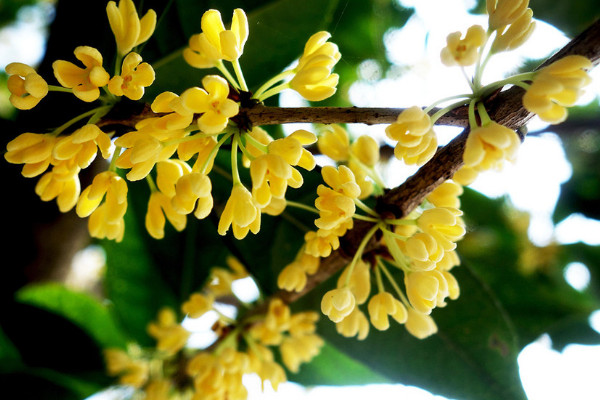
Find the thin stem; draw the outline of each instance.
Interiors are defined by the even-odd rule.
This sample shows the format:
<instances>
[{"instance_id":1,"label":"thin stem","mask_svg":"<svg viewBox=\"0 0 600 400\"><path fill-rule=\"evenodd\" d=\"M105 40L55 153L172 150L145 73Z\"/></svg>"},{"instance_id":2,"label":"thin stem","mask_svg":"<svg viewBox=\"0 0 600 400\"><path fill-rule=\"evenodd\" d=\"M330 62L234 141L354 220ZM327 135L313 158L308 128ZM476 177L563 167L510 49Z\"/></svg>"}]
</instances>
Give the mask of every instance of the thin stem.
<instances>
[{"instance_id":1,"label":"thin stem","mask_svg":"<svg viewBox=\"0 0 600 400\"><path fill-rule=\"evenodd\" d=\"M379 214L365 204L360 200L358 199L354 199L356 206L370 215L374 217L378 220L379 220Z\"/></svg>"},{"instance_id":2,"label":"thin stem","mask_svg":"<svg viewBox=\"0 0 600 400\"><path fill-rule=\"evenodd\" d=\"M233 183L234 185L241 184L241 181L238 168L238 143L239 137L236 133L232 139L231 156L231 164Z\"/></svg>"},{"instance_id":3,"label":"thin stem","mask_svg":"<svg viewBox=\"0 0 600 400\"><path fill-rule=\"evenodd\" d=\"M359 214L354 214L352 217L358 220L366 221L371 222L377 223L381 220L374 218L370 217L361 215Z\"/></svg>"},{"instance_id":4,"label":"thin stem","mask_svg":"<svg viewBox=\"0 0 600 400\"><path fill-rule=\"evenodd\" d=\"M118 146L117 146L112 156L108 169L110 171L115 172L117 168L116 166L116 162L119 156L121 155L122 147Z\"/></svg>"},{"instance_id":5,"label":"thin stem","mask_svg":"<svg viewBox=\"0 0 600 400\"><path fill-rule=\"evenodd\" d=\"M362 240L349 266L344 285L347 286L349 285L349 281L352 274L354 268L358 260L361 258L365 248L368 243L377 230L381 228L381 224L376 224L370 229Z\"/></svg>"},{"instance_id":6,"label":"thin stem","mask_svg":"<svg viewBox=\"0 0 600 400\"><path fill-rule=\"evenodd\" d=\"M200 168L200 173L203 175L207 174L206 173L206 169L207 169L210 162L210 160L214 159L215 156L222 144L233 135L233 132L229 133L227 133L223 135L223 136L217 143L211 151L209 155L202 166L201 170Z\"/></svg>"},{"instance_id":7,"label":"thin stem","mask_svg":"<svg viewBox=\"0 0 600 400\"><path fill-rule=\"evenodd\" d=\"M289 76L294 74L294 70L287 70L270 79L259 88L255 93L253 97L254 98L259 98L263 93L274 85L278 82L284 79Z\"/></svg>"},{"instance_id":8,"label":"thin stem","mask_svg":"<svg viewBox=\"0 0 600 400\"><path fill-rule=\"evenodd\" d=\"M249 152L241 140L240 140L238 144L243 154L251 161L255 159L256 157L249 153Z\"/></svg>"},{"instance_id":9,"label":"thin stem","mask_svg":"<svg viewBox=\"0 0 600 400\"><path fill-rule=\"evenodd\" d=\"M151 192L155 192L159 190L158 189L153 179L149 173L147 176L146 174L146 180L150 188Z\"/></svg>"},{"instance_id":10,"label":"thin stem","mask_svg":"<svg viewBox=\"0 0 600 400\"><path fill-rule=\"evenodd\" d=\"M431 117L431 121L434 125L437 121L439 119L444 115L450 111L458 107L463 106L465 105L468 100L472 98L472 96L468 96L467 98L463 98L463 100L453 103L439 110L432 116Z\"/></svg>"},{"instance_id":11,"label":"thin stem","mask_svg":"<svg viewBox=\"0 0 600 400\"><path fill-rule=\"evenodd\" d=\"M485 126L489 124L491 121L491 119L488 114L482 101L477 103L477 108L481 123L481 126Z\"/></svg>"},{"instance_id":12,"label":"thin stem","mask_svg":"<svg viewBox=\"0 0 600 400\"><path fill-rule=\"evenodd\" d=\"M253 147L257 148L260 151L264 153L268 153L268 146L258 141L258 140L248 133L244 133L244 137L246 141L251 143Z\"/></svg>"},{"instance_id":13,"label":"thin stem","mask_svg":"<svg viewBox=\"0 0 600 400\"><path fill-rule=\"evenodd\" d=\"M493 82L483 87L476 93L478 98L482 98L486 97L491 93L499 88L510 84L519 86L519 83L522 83L524 81L532 80L536 73L537 72L526 72L528 73L517 74L499 81Z\"/></svg>"},{"instance_id":14,"label":"thin stem","mask_svg":"<svg viewBox=\"0 0 600 400\"><path fill-rule=\"evenodd\" d=\"M471 130L477 127L477 123L475 115L475 104L477 101L476 99L472 99L470 103L469 104L468 112L469 124Z\"/></svg>"},{"instance_id":15,"label":"thin stem","mask_svg":"<svg viewBox=\"0 0 600 400\"><path fill-rule=\"evenodd\" d=\"M491 36L486 32L486 37L483 46L481 46L478 56L476 64L475 72L473 81L475 89L480 89L481 80L484 68L491 55L490 51L487 52L486 57L483 63L481 62L483 54L485 53L485 50L490 37Z\"/></svg>"},{"instance_id":16,"label":"thin stem","mask_svg":"<svg viewBox=\"0 0 600 400\"><path fill-rule=\"evenodd\" d=\"M383 262L380 258L377 258L377 264L385 274L388 280L398 295L398 296L405 305L409 304L408 300L387 268Z\"/></svg>"},{"instance_id":17,"label":"thin stem","mask_svg":"<svg viewBox=\"0 0 600 400\"><path fill-rule=\"evenodd\" d=\"M239 85L235 79L228 70L224 64L220 59L216 64L216 68L222 73L231 84L232 86L238 90L240 90L240 86Z\"/></svg>"},{"instance_id":18,"label":"thin stem","mask_svg":"<svg viewBox=\"0 0 600 400\"><path fill-rule=\"evenodd\" d=\"M380 269L378 264L376 269L375 267L375 269L376 281L379 293L381 293L385 292L385 287L384 287Z\"/></svg>"},{"instance_id":19,"label":"thin stem","mask_svg":"<svg viewBox=\"0 0 600 400\"><path fill-rule=\"evenodd\" d=\"M48 85L48 91L60 92L73 93L73 92L72 88L67 88L60 86L52 85Z\"/></svg>"},{"instance_id":20,"label":"thin stem","mask_svg":"<svg viewBox=\"0 0 600 400\"><path fill-rule=\"evenodd\" d=\"M387 219L383 221L389 225L403 225L401 226L410 225L416 225L418 220L414 219Z\"/></svg>"},{"instance_id":21,"label":"thin stem","mask_svg":"<svg viewBox=\"0 0 600 400\"><path fill-rule=\"evenodd\" d=\"M242 90L248 92L248 88L245 81L244 76L239 63L239 59L235 59L232 63L234 70L235 73Z\"/></svg>"},{"instance_id":22,"label":"thin stem","mask_svg":"<svg viewBox=\"0 0 600 400\"><path fill-rule=\"evenodd\" d=\"M177 58L181 57L183 52L184 48L181 48L169 54L154 62L152 62L152 66L154 70L156 70L160 68L169 63Z\"/></svg>"},{"instance_id":23,"label":"thin stem","mask_svg":"<svg viewBox=\"0 0 600 400\"><path fill-rule=\"evenodd\" d=\"M91 116L99 112L104 112L102 111L108 112L113 106L101 106L88 111L81 114L73 118L65 123L54 130L52 134L56 136L60 135L61 133L72 125L81 120L89 116Z\"/></svg>"},{"instance_id":24,"label":"thin stem","mask_svg":"<svg viewBox=\"0 0 600 400\"><path fill-rule=\"evenodd\" d=\"M319 214L319 210L313 207L306 205L305 204L289 200L286 199L286 205L289 206L308 211L318 214Z\"/></svg>"},{"instance_id":25,"label":"thin stem","mask_svg":"<svg viewBox=\"0 0 600 400\"><path fill-rule=\"evenodd\" d=\"M465 68L462 65L460 68L463 75L467 81L472 91L475 92L476 90L475 86L474 86L473 82L469 77L466 72Z\"/></svg>"},{"instance_id":26,"label":"thin stem","mask_svg":"<svg viewBox=\"0 0 600 400\"><path fill-rule=\"evenodd\" d=\"M432 110L439 104L452 100L457 99L468 99L472 97L472 94L468 93L470 94L463 94L455 95L444 98L437 100L426 108L424 110L425 113L429 113Z\"/></svg>"},{"instance_id":27,"label":"thin stem","mask_svg":"<svg viewBox=\"0 0 600 400\"><path fill-rule=\"evenodd\" d=\"M259 97L255 96L258 100L262 102L268 98L277 94L283 90L284 90L290 87L289 82L286 82L272 88L265 92L260 96Z\"/></svg>"},{"instance_id":28,"label":"thin stem","mask_svg":"<svg viewBox=\"0 0 600 400\"><path fill-rule=\"evenodd\" d=\"M359 166L376 184L382 188L385 188L386 186L382 179L379 175L374 169L374 168L368 166L362 163L354 154L350 153L350 160Z\"/></svg>"}]
</instances>

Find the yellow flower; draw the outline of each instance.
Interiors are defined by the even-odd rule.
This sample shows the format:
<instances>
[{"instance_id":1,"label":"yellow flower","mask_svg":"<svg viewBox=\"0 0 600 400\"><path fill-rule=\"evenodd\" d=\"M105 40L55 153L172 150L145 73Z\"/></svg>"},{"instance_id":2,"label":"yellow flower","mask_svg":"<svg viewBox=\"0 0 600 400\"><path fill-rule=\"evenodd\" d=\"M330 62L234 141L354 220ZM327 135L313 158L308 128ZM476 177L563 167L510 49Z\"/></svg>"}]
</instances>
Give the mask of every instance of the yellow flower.
<instances>
[{"instance_id":1,"label":"yellow flower","mask_svg":"<svg viewBox=\"0 0 600 400\"><path fill-rule=\"evenodd\" d=\"M165 216L177 231L182 231L185 227L187 222L186 215L178 212L172 206L170 197L160 191L155 191L150 195L145 221L145 225L147 230L152 237L156 239L160 239L164 237Z\"/></svg>"},{"instance_id":2,"label":"yellow flower","mask_svg":"<svg viewBox=\"0 0 600 400\"><path fill-rule=\"evenodd\" d=\"M336 328L337 332L343 336L348 337L352 337L357 336L357 340L364 340L368 335L370 328L369 322L365 315L362 311L356 308L341 321L336 324Z\"/></svg>"},{"instance_id":3,"label":"yellow flower","mask_svg":"<svg viewBox=\"0 0 600 400\"><path fill-rule=\"evenodd\" d=\"M40 197L42 201L49 201L56 198L60 212L66 212L73 208L76 204L80 193L80 183L78 175L80 168L69 161L63 161L55 165L51 171L44 174L36 184L35 191Z\"/></svg>"},{"instance_id":4,"label":"yellow flower","mask_svg":"<svg viewBox=\"0 0 600 400\"><path fill-rule=\"evenodd\" d=\"M163 114L159 117L150 119L156 129L170 131L184 129L190 125L193 119L193 113L183 107L180 97L174 93L170 92L163 92L157 96L151 104L151 108L154 113Z\"/></svg>"},{"instance_id":5,"label":"yellow flower","mask_svg":"<svg viewBox=\"0 0 600 400\"><path fill-rule=\"evenodd\" d=\"M332 250L337 250L340 244L338 235L334 232L327 230L320 229L317 231L310 231L306 233L304 238L306 243L305 252L314 257L327 257L331 254Z\"/></svg>"},{"instance_id":6,"label":"yellow flower","mask_svg":"<svg viewBox=\"0 0 600 400\"><path fill-rule=\"evenodd\" d=\"M348 282L348 286L355 297L356 304L362 304L366 302L370 294L371 287L370 272L370 266L361 259L355 265L349 278L348 279L349 270L349 266L345 268L343 272L338 279L337 284L337 288L341 288L345 286L346 282Z\"/></svg>"},{"instance_id":7,"label":"yellow flower","mask_svg":"<svg viewBox=\"0 0 600 400\"><path fill-rule=\"evenodd\" d=\"M438 330L437 326L431 316L419 312L408 306L407 313L407 319L405 325L405 327L409 333L419 339L424 339L436 333Z\"/></svg>"},{"instance_id":8,"label":"yellow flower","mask_svg":"<svg viewBox=\"0 0 600 400\"><path fill-rule=\"evenodd\" d=\"M169 397L169 393L171 389L171 382L167 380L162 379L160 380L152 380L145 386L144 391L145 395L144 400L167 400Z\"/></svg>"},{"instance_id":9,"label":"yellow flower","mask_svg":"<svg viewBox=\"0 0 600 400\"><path fill-rule=\"evenodd\" d=\"M452 180L447 180L439 186L431 193L427 196L427 200L431 203L437 207L445 207L460 208L460 201L459 197L463 192L463 187L459 184Z\"/></svg>"},{"instance_id":10,"label":"yellow flower","mask_svg":"<svg viewBox=\"0 0 600 400\"><path fill-rule=\"evenodd\" d=\"M124 231L124 222L123 218L127 209L127 196L128 188L125 180L112 171L104 171L94 177L92 184L83 190L77 203L76 210L77 215L83 218L92 215L88 223L88 229L92 237L101 238L106 237L120 241ZM100 205L103 199L104 203Z\"/></svg>"},{"instance_id":11,"label":"yellow flower","mask_svg":"<svg viewBox=\"0 0 600 400\"><path fill-rule=\"evenodd\" d=\"M255 234L260 230L261 214L260 210L256 205L251 194L243 185L238 183L233 186L230 197L227 202L218 224L218 234L225 235L231 225L235 238L239 239L243 239L249 231Z\"/></svg>"},{"instance_id":12,"label":"yellow flower","mask_svg":"<svg viewBox=\"0 0 600 400\"><path fill-rule=\"evenodd\" d=\"M307 281L307 276L306 272L300 263L294 262L289 264L279 273L277 283L278 287L283 290L299 292L303 290L306 285Z\"/></svg>"},{"instance_id":13,"label":"yellow flower","mask_svg":"<svg viewBox=\"0 0 600 400\"><path fill-rule=\"evenodd\" d=\"M239 105L234 101L226 97L229 95L229 87L227 81L222 77L215 75L210 75L203 78L202 83L205 89L195 87L188 89L182 94L181 99L182 103L190 112L203 114L197 119L198 128L203 132L209 134L217 134L222 132L225 128L230 118L238 114L239 110Z\"/></svg>"},{"instance_id":14,"label":"yellow flower","mask_svg":"<svg viewBox=\"0 0 600 400\"><path fill-rule=\"evenodd\" d=\"M444 250L433 237L429 233L419 232L408 239L401 245L403 252L412 260L412 266L416 270L422 271L435 269L436 265L442 258L444 254Z\"/></svg>"},{"instance_id":15,"label":"yellow flower","mask_svg":"<svg viewBox=\"0 0 600 400\"><path fill-rule=\"evenodd\" d=\"M567 116L567 111L565 107L573 106L583 92L582 88L590 83L591 79L587 72L592 66L591 60L579 55L571 55L556 61L550 65L541 69L535 76L531 85L523 96L523 105L529 111L538 114L541 119L552 124L557 124L565 120Z\"/></svg>"},{"instance_id":16,"label":"yellow flower","mask_svg":"<svg viewBox=\"0 0 600 400\"><path fill-rule=\"evenodd\" d=\"M210 295L206 295L199 293L193 293L188 300L182 306L182 312L188 315L189 318L198 318L204 314L208 311L212 309L214 300L214 296Z\"/></svg>"},{"instance_id":17,"label":"yellow flower","mask_svg":"<svg viewBox=\"0 0 600 400\"><path fill-rule=\"evenodd\" d=\"M516 21L522 14L526 12L529 2L529 0L486 0L487 12L489 16L489 31L493 31L499 29Z\"/></svg>"},{"instance_id":18,"label":"yellow flower","mask_svg":"<svg viewBox=\"0 0 600 400\"><path fill-rule=\"evenodd\" d=\"M120 0L118 5L113 1L109 1L106 9L109 23L115 37L117 46L118 53L123 56L130 52L136 46L148 40L154 31L156 24L157 17L154 10L150 10L140 19L134 4L132 0Z\"/></svg>"},{"instance_id":19,"label":"yellow flower","mask_svg":"<svg viewBox=\"0 0 600 400\"><path fill-rule=\"evenodd\" d=\"M343 288L334 289L327 292L323 297L321 303L321 311L331 319L335 323L339 322L342 320L354 310L356 303L355 297L349 287L341 287Z\"/></svg>"},{"instance_id":20,"label":"yellow flower","mask_svg":"<svg viewBox=\"0 0 600 400\"><path fill-rule=\"evenodd\" d=\"M149 373L149 366L146 361L132 359L125 351L115 348L108 348L103 351L108 374L112 376L119 376L119 382L124 385L128 385L137 388L142 387L147 381Z\"/></svg>"},{"instance_id":21,"label":"yellow flower","mask_svg":"<svg viewBox=\"0 0 600 400\"><path fill-rule=\"evenodd\" d=\"M472 65L476 62L479 48L485 43L486 33L484 29L478 25L472 25L467 31L465 37L461 40L461 32L453 32L447 36L447 46L443 48L440 55L442 63L447 66L455 66L453 65L468 66Z\"/></svg>"},{"instance_id":22,"label":"yellow flower","mask_svg":"<svg viewBox=\"0 0 600 400\"><path fill-rule=\"evenodd\" d=\"M101 54L97 49L87 46L79 46L74 51L75 57L83 64L85 68L81 68L70 62L61 60L57 60L53 64L54 75L62 86L73 89L74 95L85 102L91 102L99 98L100 93L99 88L105 86L109 81L110 76L105 70L102 65L103 59Z\"/></svg>"},{"instance_id":23,"label":"yellow flower","mask_svg":"<svg viewBox=\"0 0 600 400\"><path fill-rule=\"evenodd\" d=\"M26 177L33 177L42 174L48 167L53 159L52 155L54 146L57 140L55 136L51 134L23 133L11 141L7 145L7 151L4 155L5 160L12 164L24 164L22 171L22 175Z\"/></svg>"},{"instance_id":24,"label":"yellow flower","mask_svg":"<svg viewBox=\"0 0 600 400\"><path fill-rule=\"evenodd\" d=\"M337 124L331 125L331 130L325 130L319 137L317 144L320 152L335 161L348 161L350 154L350 145L349 136L346 130Z\"/></svg>"},{"instance_id":25,"label":"yellow flower","mask_svg":"<svg viewBox=\"0 0 600 400\"><path fill-rule=\"evenodd\" d=\"M286 338L280 346L280 351L283 363L292 373L297 373L301 364L308 362L320 353L320 348L325 344L322 338L315 334L308 334L300 336Z\"/></svg>"},{"instance_id":26,"label":"yellow flower","mask_svg":"<svg viewBox=\"0 0 600 400\"><path fill-rule=\"evenodd\" d=\"M511 23L509 27L505 29L503 28L499 29L492 45L491 50L493 52L498 52L512 50L518 47L526 41L531 35L535 27L535 22L532 21L532 17L533 13L531 9L528 8L518 19Z\"/></svg>"},{"instance_id":27,"label":"yellow flower","mask_svg":"<svg viewBox=\"0 0 600 400\"><path fill-rule=\"evenodd\" d=\"M14 62L5 66L5 71L9 76L7 82L7 87L11 94L9 99L13 106L21 110L29 110L36 106L48 93L48 85L44 79L31 67L25 64Z\"/></svg>"},{"instance_id":28,"label":"yellow flower","mask_svg":"<svg viewBox=\"0 0 600 400\"><path fill-rule=\"evenodd\" d=\"M326 41L332 36L329 32L321 31L310 37L305 46L303 55L301 56L298 64L294 69L295 75L289 83L291 89L296 91L309 101L318 101L326 99L334 94L339 80L339 75L330 73L341 57L337 45Z\"/></svg>"},{"instance_id":29,"label":"yellow flower","mask_svg":"<svg viewBox=\"0 0 600 400\"><path fill-rule=\"evenodd\" d=\"M396 299L388 292L381 292L373 296L372 296L368 304L368 308L371 324L377 329L382 331L389 329L389 321L388 316L392 316L398 323L404 323L407 318L407 313L406 308L400 301Z\"/></svg>"},{"instance_id":30,"label":"yellow flower","mask_svg":"<svg viewBox=\"0 0 600 400\"><path fill-rule=\"evenodd\" d=\"M166 353L171 356L184 347L190 334L190 333L181 326L176 320L176 316L173 310L168 308L164 308L159 311L157 321L149 323L147 327L148 334L157 340L157 349Z\"/></svg>"},{"instance_id":31,"label":"yellow flower","mask_svg":"<svg viewBox=\"0 0 600 400\"><path fill-rule=\"evenodd\" d=\"M405 279L406 293L409 300L414 309L424 314L430 314L433 308L446 305L445 299L449 294L449 289L448 284L442 272L435 270L429 271L413 272L406 274Z\"/></svg>"},{"instance_id":32,"label":"yellow flower","mask_svg":"<svg viewBox=\"0 0 600 400\"><path fill-rule=\"evenodd\" d=\"M512 130L493 121L486 125L472 129L467 139L463 156L464 166L479 171L502 168L503 164L505 160L514 161L520 144L519 136Z\"/></svg>"},{"instance_id":33,"label":"yellow flower","mask_svg":"<svg viewBox=\"0 0 600 400\"><path fill-rule=\"evenodd\" d=\"M371 137L366 135L362 135L357 138L352 144L350 148L352 156L354 156L359 162L368 167L374 167L379 160L380 155L379 150L379 146L376 140Z\"/></svg>"},{"instance_id":34,"label":"yellow flower","mask_svg":"<svg viewBox=\"0 0 600 400\"><path fill-rule=\"evenodd\" d=\"M462 214L461 210L450 208L443 208L439 207L425 210L417 220L418 227L425 232L431 235L445 251L450 251L456 249L456 242L464 236L465 232L465 228L464 223L461 218Z\"/></svg>"},{"instance_id":35,"label":"yellow flower","mask_svg":"<svg viewBox=\"0 0 600 400\"><path fill-rule=\"evenodd\" d=\"M106 159L110 158L111 141L109 136L100 129L97 125L91 124L87 124L78 129L70 135L60 138L55 145L53 151L53 156L55 160L63 161L73 159L81 169L87 168L95 158L98 148L101 149L102 157Z\"/></svg>"},{"instance_id":36,"label":"yellow flower","mask_svg":"<svg viewBox=\"0 0 600 400\"><path fill-rule=\"evenodd\" d=\"M248 24L246 15L242 9L235 9L230 30L225 30L222 20L220 12L213 9L205 12L202 17L201 22L202 33L193 35L189 40L188 47L184 50L183 55L188 64L196 68L212 68L221 60L234 61L238 59L243 52L244 46L248 36Z\"/></svg>"},{"instance_id":37,"label":"yellow flower","mask_svg":"<svg viewBox=\"0 0 600 400\"><path fill-rule=\"evenodd\" d=\"M142 57L136 53L132 52L127 55L123 61L121 71L121 75L117 75L110 79L108 83L108 88L111 93L117 96L124 96L132 100L140 100L144 93L144 88L149 86L154 82L155 74L153 68L147 63L142 63Z\"/></svg>"},{"instance_id":38,"label":"yellow flower","mask_svg":"<svg viewBox=\"0 0 600 400\"><path fill-rule=\"evenodd\" d=\"M430 116L416 105L401 112L396 121L386 128L386 135L391 139L397 142L394 152L397 159L402 160L408 164L412 164L421 165L430 160L437 150L437 139L431 121Z\"/></svg>"}]
</instances>

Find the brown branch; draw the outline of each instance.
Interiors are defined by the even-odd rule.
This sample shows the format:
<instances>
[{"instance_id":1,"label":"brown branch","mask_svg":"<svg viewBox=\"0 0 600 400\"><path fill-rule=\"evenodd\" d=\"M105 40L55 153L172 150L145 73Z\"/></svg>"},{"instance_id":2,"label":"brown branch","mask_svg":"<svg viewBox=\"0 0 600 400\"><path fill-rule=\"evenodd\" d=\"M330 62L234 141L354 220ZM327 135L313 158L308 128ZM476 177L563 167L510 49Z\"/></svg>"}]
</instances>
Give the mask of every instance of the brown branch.
<instances>
[{"instance_id":1,"label":"brown branch","mask_svg":"<svg viewBox=\"0 0 600 400\"><path fill-rule=\"evenodd\" d=\"M396 121L397 117L405 109L399 108L369 108L347 107L269 107L258 104L252 107L243 109L239 113L246 117L253 126L286 124L293 123L319 123L323 124L346 123L360 123L369 125L380 124L390 124ZM449 112L440 118L436 123L442 125L447 125L465 127L468 123L467 114L460 108ZM440 109L432 109L432 115Z\"/></svg>"},{"instance_id":2,"label":"brown branch","mask_svg":"<svg viewBox=\"0 0 600 400\"><path fill-rule=\"evenodd\" d=\"M447 179L451 178L454 174L463 164L462 157L468 132L468 127L447 145L439 150L434 157L401 185L388 191L378 199L377 210L381 215L392 215L397 218L401 218L407 215L424 200L426 196ZM308 289L298 293L283 291L275 295L289 303L293 302L308 292L318 284L337 272L347 265L363 237L372 225L367 223L360 223L342 238L343 247L326 258L322 260L324 270L316 276L310 278L307 284ZM518 129L525 125L533 115L523 108L521 100L524 92L520 87L512 87L486 102L486 107L491 118L495 121L512 129ZM597 21L571 41L553 56L540 65L540 68L568 55L583 55L588 57L595 66L600 62L600 21ZM376 247L374 239L370 244L371 249ZM457 113L464 112L459 109Z\"/></svg>"}]
</instances>

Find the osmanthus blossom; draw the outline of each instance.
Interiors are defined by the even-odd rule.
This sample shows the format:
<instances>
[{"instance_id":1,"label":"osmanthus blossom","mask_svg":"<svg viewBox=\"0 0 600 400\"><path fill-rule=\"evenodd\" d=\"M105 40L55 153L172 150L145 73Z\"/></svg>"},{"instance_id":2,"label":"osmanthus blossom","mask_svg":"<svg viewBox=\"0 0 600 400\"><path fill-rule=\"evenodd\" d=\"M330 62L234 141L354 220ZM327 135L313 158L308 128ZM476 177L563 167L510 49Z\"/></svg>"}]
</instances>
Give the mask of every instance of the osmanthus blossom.
<instances>
[{"instance_id":1,"label":"osmanthus blossom","mask_svg":"<svg viewBox=\"0 0 600 400\"><path fill-rule=\"evenodd\" d=\"M79 46L74 51L75 57L84 65L84 69L70 62L62 60L54 61L53 65L54 74L56 78L62 86L73 89L73 94L84 102L91 102L97 100L100 95L99 87L100 88L108 84L110 77L108 73L102 66L103 58L100 52L95 48L88 46Z\"/></svg>"},{"instance_id":2,"label":"osmanthus blossom","mask_svg":"<svg viewBox=\"0 0 600 400\"><path fill-rule=\"evenodd\" d=\"M289 83L289 87L298 92L301 96L310 101L318 101L323 100L331 96L335 93L339 78L338 74L332 73L332 69L341 57L337 45L327 41L331 36L330 32L322 31L313 35L306 43L303 54L300 58L298 64L294 69L295 74Z\"/></svg>"},{"instance_id":3,"label":"osmanthus blossom","mask_svg":"<svg viewBox=\"0 0 600 400\"><path fill-rule=\"evenodd\" d=\"M204 88L195 87L188 89L182 93L181 100L183 107L193 113L197 113L201 114L197 121L198 128L203 132L207 134L217 134L222 132L228 124L230 118L238 114L239 110L239 104L228 98L229 92L229 85L225 79L216 75L208 75L203 78L202 83Z\"/></svg>"},{"instance_id":4,"label":"osmanthus blossom","mask_svg":"<svg viewBox=\"0 0 600 400\"><path fill-rule=\"evenodd\" d=\"M574 105L583 92L583 88L591 82L591 78L587 72L593 65L588 58L578 55L570 55L558 60L551 64L539 70L535 75L532 83L523 96L523 105L529 111L535 113L543 120L552 124L557 124L565 120L567 116L566 107Z\"/></svg>"},{"instance_id":5,"label":"osmanthus blossom","mask_svg":"<svg viewBox=\"0 0 600 400\"><path fill-rule=\"evenodd\" d=\"M48 84L33 68L26 64L14 62L6 65L5 70L6 74L9 75L7 82L7 87L10 93L9 100L13 106L21 110L29 110L36 106L48 93Z\"/></svg>"},{"instance_id":6,"label":"osmanthus blossom","mask_svg":"<svg viewBox=\"0 0 600 400\"><path fill-rule=\"evenodd\" d=\"M463 66L469 66L475 64L478 56L478 52L481 46L485 43L486 37L486 31L479 25L472 25L467 31L464 37L461 39L461 32L453 32L447 36L447 46L443 48L440 55L442 63L447 66L452 66L456 65Z\"/></svg>"},{"instance_id":7,"label":"osmanthus blossom","mask_svg":"<svg viewBox=\"0 0 600 400\"><path fill-rule=\"evenodd\" d=\"M249 231L256 234L260 230L261 214L260 208L256 205L251 193L246 188L243 184L239 183L233 186L231 193L219 221L217 230L220 235L225 235L231 226L234 235L236 239L243 239Z\"/></svg>"},{"instance_id":8,"label":"osmanthus blossom","mask_svg":"<svg viewBox=\"0 0 600 400\"><path fill-rule=\"evenodd\" d=\"M22 171L22 175L26 177L35 177L45 172L53 159L53 152L54 146L57 140L56 136L51 134L43 134L26 132L20 135L8 143L4 157L6 161L12 164L24 164Z\"/></svg>"},{"instance_id":9,"label":"osmanthus blossom","mask_svg":"<svg viewBox=\"0 0 600 400\"><path fill-rule=\"evenodd\" d=\"M115 37L118 53L123 56L130 52L136 46L148 40L153 33L156 25L157 17L156 12L151 9L140 19L137 12L135 5L132 0L119 0L118 7L115 1L109 1L106 8L109 23Z\"/></svg>"},{"instance_id":10,"label":"osmanthus blossom","mask_svg":"<svg viewBox=\"0 0 600 400\"><path fill-rule=\"evenodd\" d=\"M155 74L153 69L149 63L142 62L142 58L138 53L131 52L124 58L121 69L121 73L111 78L108 84L108 88L111 93L117 96L124 96L132 100L140 100L144 94L144 88L149 86L154 82Z\"/></svg>"},{"instance_id":11,"label":"osmanthus blossom","mask_svg":"<svg viewBox=\"0 0 600 400\"><path fill-rule=\"evenodd\" d=\"M244 11L240 9L235 9L234 11L230 30L226 30L219 11L213 9L205 12L201 19L201 23L202 33L196 34L191 36L187 48L184 50L183 55L188 64L196 68L211 68L216 66L221 60L234 61L238 59L243 52L246 41L248 37L248 22Z\"/></svg>"},{"instance_id":12,"label":"osmanthus blossom","mask_svg":"<svg viewBox=\"0 0 600 400\"><path fill-rule=\"evenodd\" d=\"M486 0L486 7L489 18L489 31L500 30L506 26L513 23L525 13L529 4L529 0Z\"/></svg>"},{"instance_id":13,"label":"osmanthus blossom","mask_svg":"<svg viewBox=\"0 0 600 400\"><path fill-rule=\"evenodd\" d=\"M388 138L397 141L394 151L396 158L408 164L422 165L432 157L437 149L437 138L433 129L433 125L430 117L427 113L417 106L413 106L401 112L398 116L396 121L387 127L385 131Z\"/></svg>"}]
</instances>

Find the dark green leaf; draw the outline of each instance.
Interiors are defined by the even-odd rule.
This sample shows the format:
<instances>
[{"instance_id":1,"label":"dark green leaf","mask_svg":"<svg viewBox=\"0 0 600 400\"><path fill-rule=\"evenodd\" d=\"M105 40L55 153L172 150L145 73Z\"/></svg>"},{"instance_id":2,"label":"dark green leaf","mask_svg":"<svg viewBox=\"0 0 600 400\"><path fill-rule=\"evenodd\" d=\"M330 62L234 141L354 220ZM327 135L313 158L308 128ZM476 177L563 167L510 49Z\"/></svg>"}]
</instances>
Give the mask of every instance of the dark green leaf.
<instances>
[{"instance_id":1,"label":"dark green leaf","mask_svg":"<svg viewBox=\"0 0 600 400\"><path fill-rule=\"evenodd\" d=\"M100 347L107 347L124 346L125 338L117 326L108 308L96 299L84 293L74 291L58 284L49 283L40 285L28 286L20 290L17 294L18 301L45 309L55 313L69 320L81 328L97 342Z\"/></svg>"},{"instance_id":2,"label":"dark green leaf","mask_svg":"<svg viewBox=\"0 0 600 400\"><path fill-rule=\"evenodd\" d=\"M21 365L21 358L18 350L10 340L4 333L0 328L0 372L10 371L15 369Z\"/></svg>"}]
</instances>

